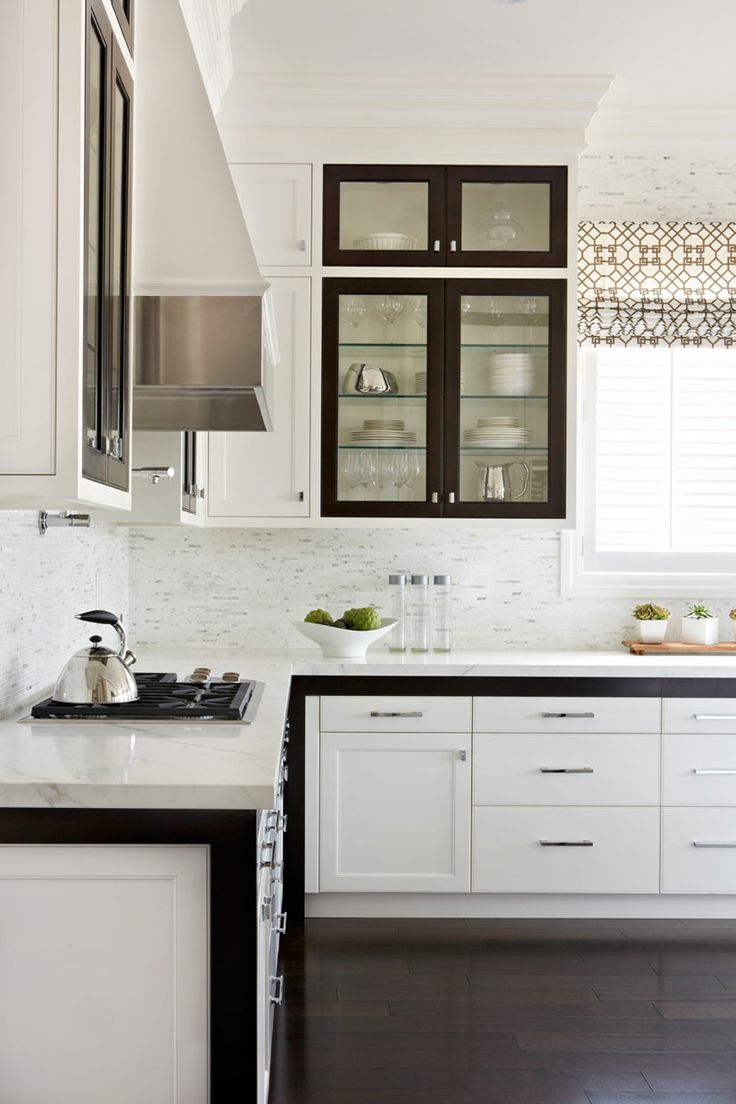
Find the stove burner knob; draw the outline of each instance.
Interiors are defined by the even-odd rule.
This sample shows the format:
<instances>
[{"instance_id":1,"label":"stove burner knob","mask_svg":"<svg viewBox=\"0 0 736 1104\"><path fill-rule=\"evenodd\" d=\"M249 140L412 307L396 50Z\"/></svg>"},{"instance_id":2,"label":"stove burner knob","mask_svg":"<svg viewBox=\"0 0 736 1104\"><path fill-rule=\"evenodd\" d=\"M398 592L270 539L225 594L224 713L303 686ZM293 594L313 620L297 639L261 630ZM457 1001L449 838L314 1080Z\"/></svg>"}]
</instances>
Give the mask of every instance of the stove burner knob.
<instances>
[{"instance_id":1,"label":"stove burner knob","mask_svg":"<svg viewBox=\"0 0 736 1104\"><path fill-rule=\"evenodd\" d=\"M232 683L236 683L240 681L240 676L239 672L228 671L223 673L222 678L224 682Z\"/></svg>"}]
</instances>

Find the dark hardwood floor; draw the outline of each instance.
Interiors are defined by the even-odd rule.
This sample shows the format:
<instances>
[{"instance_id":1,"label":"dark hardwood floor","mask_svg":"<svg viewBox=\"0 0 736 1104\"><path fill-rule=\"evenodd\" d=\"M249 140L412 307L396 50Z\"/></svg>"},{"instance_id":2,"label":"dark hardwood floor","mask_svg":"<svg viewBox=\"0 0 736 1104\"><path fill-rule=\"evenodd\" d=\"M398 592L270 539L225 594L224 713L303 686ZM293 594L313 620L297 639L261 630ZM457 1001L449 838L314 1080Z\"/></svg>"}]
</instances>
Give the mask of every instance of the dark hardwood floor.
<instances>
[{"instance_id":1,"label":"dark hardwood floor","mask_svg":"<svg viewBox=\"0 0 736 1104\"><path fill-rule=\"evenodd\" d=\"M736 1104L736 921L659 921L313 920L285 940L282 963L286 979L286 1000L277 1017L270 1104L602 1104Z\"/></svg>"}]
</instances>

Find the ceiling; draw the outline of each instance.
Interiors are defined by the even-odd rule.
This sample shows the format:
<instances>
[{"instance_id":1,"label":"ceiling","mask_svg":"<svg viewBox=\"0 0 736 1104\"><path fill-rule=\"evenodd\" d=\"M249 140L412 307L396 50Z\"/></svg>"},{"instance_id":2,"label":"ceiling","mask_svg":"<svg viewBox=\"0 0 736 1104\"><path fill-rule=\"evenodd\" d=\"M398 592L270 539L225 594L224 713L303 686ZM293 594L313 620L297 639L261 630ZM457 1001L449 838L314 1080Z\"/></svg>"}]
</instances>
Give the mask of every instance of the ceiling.
<instances>
[{"instance_id":1,"label":"ceiling","mask_svg":"<svg viewBox=\"0 0 736 1104\"><path fill-rule=\"evenodd\" d=\"M485 0L337 0L248 0L230 28L235 73L384 74L458 74L462 75L616 73L615 81L603 102L604 108L736 108L736 87L732 51L722 45L736 38L736 4L731 0L531 0L517 5Z\"/></svg>"}]
</instances>

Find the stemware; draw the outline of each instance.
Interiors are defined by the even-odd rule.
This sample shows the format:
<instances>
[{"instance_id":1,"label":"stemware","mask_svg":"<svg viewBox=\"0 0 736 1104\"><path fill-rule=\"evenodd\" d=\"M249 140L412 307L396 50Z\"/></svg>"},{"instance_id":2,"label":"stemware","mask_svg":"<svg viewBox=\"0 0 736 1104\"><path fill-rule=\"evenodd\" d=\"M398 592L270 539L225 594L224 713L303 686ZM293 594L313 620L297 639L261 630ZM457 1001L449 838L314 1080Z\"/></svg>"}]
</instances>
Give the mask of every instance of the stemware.
<instances>
[{"instance_id":1,"label":"stemware","mask_svg":"<svg viewBox=\"0 0 736 1104\"><path fill-rule=\"evenodd\" d=\"M514 220L512 210L504 204L503 198L499 196L488 219L487 239L492 248L502 250L511 248L514 243L519 242L523 235L523 228L520 223Z\"/></svg>"},{"instance_id":2,"label":"stemware","mask_svg":"<svg viewBox=\"0 0 736 1104\"><path fill-rule=\"evenodd\" d=\"M364 492L364 499L369 500L369 491L376 486L376 462L375 455L371 452L367 450L359 450L358 454L358 469L359 479L358 481Z\"/></svg>"},{"instance_id":3,"label":"stemware","mask_svg":"<svg viewBox=\"0 0 736 1104\"><path fill-rule=\"evenodd\" d=\"M421 456L418 451L409 451L407 454L407 477L405 483L409 490L409 501L413 500L415 491L415 482L421 474L422 469Z\"/></svg>"},{"instance_id":4,"label":"stemware","mask_svg":"<svg viewBox=\"0 0 736 1104\"><path fill-rule=\"evenodd\" d=\"M391 481L396 490L396 501L400 500L402 487L407 484L409 477L409 455L407 450L397 450L392 457L392 474Z\"/></svg>"},{"instance_id":5,"label":"stemware","mask_svg":"<svg viewBox=\"0 0 736 1104\"><path fill-rule=\"evenodd\" d=\"M391 325L404 313L404 304L398 296L389 294L383 297L379 302L377 306L377 312L384 321Z\"/></svg>"},{"instance_id":6,"label":"stemware","mask_svg":"<svg viewBox=\"0 0 736 1104\"><path fill-rule=\"evenodd\" d=\"M360 479L361 473L359 459L359 453L354 450L346 450L343 454L341 466L341 471L348 489L348 498L354 498L357 487L360 485Z\"/></svg>"},{"instance_id":7,"label":"stemware","mask_svg":"<svg viewBox=\"0 0 736 1104\"><path fill-rule=\"evenodd\" d=\"M356 328L362 323L368 311L367 305L362 297L358 296L348 296L344 301L343 311L346 316L350 326Z\"/></svg>"},{"instance_id":8,"label":"stemware","mask_svg":"<svg viewBox=\"0 0 736 1104\"><path fill-rule=\"evenodd\" d=\"M423 296L417 296L412 300L411 320L423 333L427 324L427 299Z\"/></svg>"}]
</instances>

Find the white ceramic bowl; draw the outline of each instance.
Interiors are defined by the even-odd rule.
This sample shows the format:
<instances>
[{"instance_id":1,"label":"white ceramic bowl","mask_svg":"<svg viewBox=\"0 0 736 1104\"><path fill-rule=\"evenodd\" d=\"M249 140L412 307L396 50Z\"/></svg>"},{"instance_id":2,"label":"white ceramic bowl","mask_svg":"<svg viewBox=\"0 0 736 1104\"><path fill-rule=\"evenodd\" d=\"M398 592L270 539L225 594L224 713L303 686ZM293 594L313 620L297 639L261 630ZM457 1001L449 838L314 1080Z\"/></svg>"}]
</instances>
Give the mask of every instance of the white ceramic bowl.
<instances>
[{"instance_id":1,"label":"white ceramic bowl","mask_svg":"<svg viewBox=\"0 0 736 1104\"><path fill-rule=\"evenodd\" d=\"M397 622L391 619L382 619L380 629L363 631L335 628L331 626L301 621L293 621L292 625L303 635L320 646L323 656L331 658L359 658L364 657L369 647L388 634Z\"/></svg>"},{"instance_id":2,"label":"white ceramic bowl","mask_svg":"<svg viewBox=\"0 0 736 1104\"><path fill-rule=\"evenodd\" d=\"M417 242L416 237L394 232L379 232L374 234L354 240L354 248L360 250L416 250Z\"/></svg>"}]
</instances>

